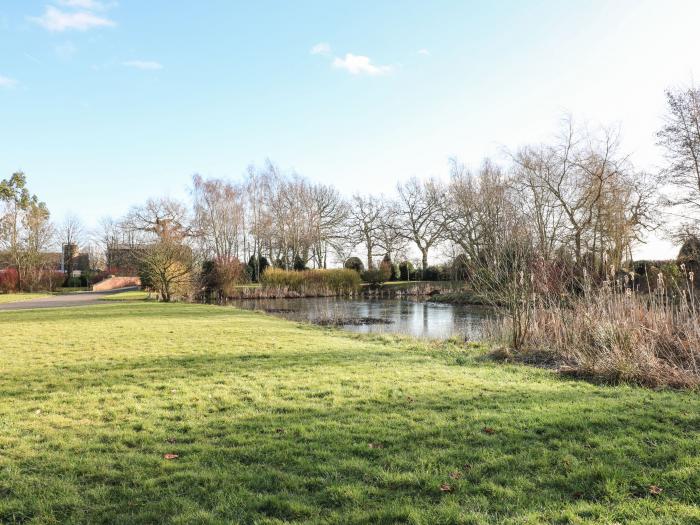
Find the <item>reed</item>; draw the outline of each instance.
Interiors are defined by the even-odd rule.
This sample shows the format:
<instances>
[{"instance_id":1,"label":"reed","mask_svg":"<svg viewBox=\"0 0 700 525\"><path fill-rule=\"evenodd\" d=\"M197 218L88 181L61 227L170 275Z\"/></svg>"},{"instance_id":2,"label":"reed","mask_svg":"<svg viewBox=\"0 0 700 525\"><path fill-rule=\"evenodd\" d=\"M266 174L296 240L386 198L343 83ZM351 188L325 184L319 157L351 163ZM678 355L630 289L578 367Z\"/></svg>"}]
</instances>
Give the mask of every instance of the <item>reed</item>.
<instances>
[{"instance_id":1,"label":"reed","mask_svg":"<svg viewBox=\"0 0 700 525\"><path fill-rule=\"evenodd\" d=\"M520 326L521 320L507 315L501 320L490 324L487 330L490 339L497 343L501 355L535 363L557 366L561 372L573 375L593 377L608 382L629 382L651 387L699 388L700 384L700 320L698 316L694 283L695 275L681 266L681 276L678 280L661 272L654 276L650 293L640 293L635 289L634 280L627 275L613 277L615 270L611 269L610 279L596 286L589 280L584 281L582 293L565 297L548 297L532 293L527 299L527 327ZM511 344L515 329L522 335L517 349Z\"/></svg>"},{"instance_id":2,"label":"reed","mask_svg":"<svg viewBox=\"0 0 700 525\"><path fill-rule=\"evenodd\" d=\"M322 269L298 271L292 271L275 268L268 268L261 277L261 291L266 295L284 296L285 297L338 296L353 295L360 289L361 279L358 273L349 269Z\"/></svg>"}]
</instances>

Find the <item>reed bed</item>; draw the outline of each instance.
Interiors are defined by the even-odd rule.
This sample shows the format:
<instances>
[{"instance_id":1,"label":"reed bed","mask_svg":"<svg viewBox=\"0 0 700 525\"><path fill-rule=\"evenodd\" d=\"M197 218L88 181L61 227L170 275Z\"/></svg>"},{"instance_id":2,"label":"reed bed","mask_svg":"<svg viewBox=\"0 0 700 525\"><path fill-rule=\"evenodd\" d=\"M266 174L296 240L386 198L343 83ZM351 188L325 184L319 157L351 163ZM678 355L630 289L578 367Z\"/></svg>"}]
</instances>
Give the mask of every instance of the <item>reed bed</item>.
<instances>
[{"instance_id":1,"label":"reed bed","mask_svg":"<svg viewBox=\"0 0 700 525\"><path fill-rule=\"evenodd\" d=\"M261 277L261 293L269 297L273 296L280 297L308 297L341 296L353 295L359 291L361 284L361 278L356 271L348 269L322 269L298 271L291 271L274 268L268 268Z\"/></svg>"},{"instance_id":2,"label":"reed bed","mask_svg":"<svg viewBox=\"0 0 700 525\"><path fill-rule=\"evenodd\" d=\"M682 268L682 282L677 282L659 273L650 293L635 292L634 281L626 277L610 280L596 287L587 283L580 295L555 300L532 295L520 310L520 317L507 316L487 328L489 338L497 344L497 353L503 356L556 367L563 373L594 378L613 383L628 382L650 387L698 388L700 384L700 320L698 316L693 273ZM514 330L521 330L521 337L517 349L511 343Z\"/></svg>"}]
</instances>

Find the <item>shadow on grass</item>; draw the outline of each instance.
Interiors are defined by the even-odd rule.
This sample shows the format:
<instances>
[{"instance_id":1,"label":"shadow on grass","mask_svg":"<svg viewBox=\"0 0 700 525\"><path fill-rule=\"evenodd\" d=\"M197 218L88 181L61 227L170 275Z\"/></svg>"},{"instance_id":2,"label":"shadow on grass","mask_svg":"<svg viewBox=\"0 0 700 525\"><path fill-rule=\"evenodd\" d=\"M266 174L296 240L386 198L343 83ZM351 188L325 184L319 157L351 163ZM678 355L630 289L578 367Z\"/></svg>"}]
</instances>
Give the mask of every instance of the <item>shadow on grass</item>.
<instances>
[{"instance_id":1,"label":"shadow on grass","mask_svg":"<svg viewBox=\"0 0 700 525\"><path fill-rule=\"evenodd\" d=\"M357 371L390 364L390 357L377 353L339 352L307 355L299 364L300 353L287 352L276 355L252 353L234 356L203 355L133 360L107 365L65 367L53 378L56 419L38 427L16 420L1 447L10 462L1 485L0 522L25 521L49 517L58 522L121 523L163 522L206 523L285 521L366 523L499 523L529 514L537 522L595 521L660 519L673 513L679 523L692 521L699 503L697 461L700 445L693 437L700 428L697 398L633 389L602 389L563 382L554 388L506 382L496 387L483 377L468 389L446 382L451 379L416 369L413 384L402 385L383 375L372 386L365 379L322 377L328 365ZM26 375L33 389L15 393L13 400L26 408L27 419L53 416L34 413L46 376ZM649 485L662 485L666 491L659 497L649 494ZM165 452L179 455L174 461L163 460ZM297 367L307 367L306 375L299 377ZM75 407L59 403L73 398Z\"/></svg>"},{"instance_id":2,"label":"shadow on grass","mask_svg":"<svg viewBox=\"0 0 700 525\"><path fill-rule=\"evenodd\" d=\"M556 378L544 371L480 361L472 355L451 353L438 345L410 344L393 348L390 338L348 336L311 327L300 332L293 324L234 309L193 305L174 308L134 304L11 314L17 323L32 317L34 322L97 321L101 330L134 319L145 319L143 349L122 352L118 344L94 355L69 338L65 357L58 351L36 356L31 365L3 371L0 387L0 523L583 523L588 522L697 523L700 503L700 401L694 393L604 387ZM221 341L205 324L184 349L168 346L168 321L186 322L225 318L254 319L261 324ZM664 489L659 495L650 493L651 485ZM211 325L218 330L228 329L226 322Z\"/></svg>"}]
</instances>

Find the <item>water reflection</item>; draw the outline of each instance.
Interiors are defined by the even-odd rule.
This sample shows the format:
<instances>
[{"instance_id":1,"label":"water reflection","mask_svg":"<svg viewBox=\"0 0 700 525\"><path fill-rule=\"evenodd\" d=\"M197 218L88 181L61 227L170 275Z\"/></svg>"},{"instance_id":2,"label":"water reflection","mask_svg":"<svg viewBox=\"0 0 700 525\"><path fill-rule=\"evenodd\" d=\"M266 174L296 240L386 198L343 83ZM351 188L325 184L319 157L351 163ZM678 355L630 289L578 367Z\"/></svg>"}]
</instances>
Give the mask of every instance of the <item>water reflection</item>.
<instances>
[{"instance_id":1,"label":"water reflection","mask_svg":"<svg viewBox=\"0 0 700 525\"><path fill-rule=\"evenodd\" d=\"M349 319L372 318L389 320L390 324L343 325L342 328L353 332L366 333L398 333L427 338L445 338L457 335L462 336L469 340L477 340L481 339L484 320L494 316L492 311L482 307L462 305L448 305L408 299L353 299L331 298L304 298L302 299L264 299L235 301L234 305L242 308L262 310L288 319L302 321L315 321L333 319Z\"/></svg>"}]
</instances>

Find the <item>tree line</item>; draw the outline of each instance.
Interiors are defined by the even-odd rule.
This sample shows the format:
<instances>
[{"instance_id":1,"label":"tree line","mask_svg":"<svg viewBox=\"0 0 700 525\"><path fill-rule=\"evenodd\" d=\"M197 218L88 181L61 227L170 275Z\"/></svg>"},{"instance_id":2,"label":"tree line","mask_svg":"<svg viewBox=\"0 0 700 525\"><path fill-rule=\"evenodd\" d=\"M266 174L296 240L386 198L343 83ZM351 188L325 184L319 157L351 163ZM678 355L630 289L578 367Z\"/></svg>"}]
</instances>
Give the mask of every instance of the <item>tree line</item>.
<instances>
[{"instance_id":1,"label":"tree line","mask_svg":"<svg viewBox=\"0 0 700 525\"><path fill-rule=\"evenodd\" d=\"M261 167L250 166L242 179L237 181L194 175L187 203L162 196L133 207L123 218L105 218L91 238L94 253L106 254L120 247L134 250L143 266L159 267L160 273L187 276L199 271L205 261L221 267L247 263L249 278L257 281L266 265L284 269L325 268L359 257L368 271L379 267L382 261L405 261L418 254L416 261L424 272L434 259L484 265L508 256L508 252L525 245L543 261L569 261L591 273L604 274L610 266L619 267L632 259L632 248L649 231L661 227L658 210L666 208L684 219L675 234L694 235L700 203L700 90L692 86L667 92L668 112L657 137L667 156L668 164L661 173L647 173L635 167L621 147L618 130L580 127L567 117L555 138L547 143L527 145L509 152L505 163L486 158L477 169L469 169L457 159L451 159L448 180L412 178L399 182L392 196L357 193L346 199L334 186L311 181L295 173L284 172L270 160ZM59 238L63 243L89 237L74 219L52 227L46 206L27 191L25 175L18 173L0 184L2 205L0 250L26 281L39 266L39 254ZM148 252L153 259L149 265L144 257ZM238 269L222 272L238 276Z\"/></svg>"}]
</instances>

